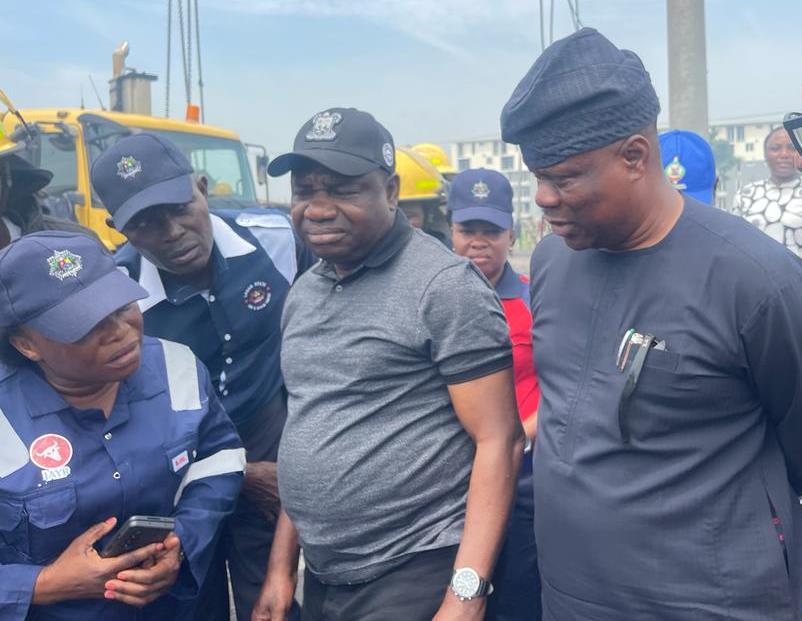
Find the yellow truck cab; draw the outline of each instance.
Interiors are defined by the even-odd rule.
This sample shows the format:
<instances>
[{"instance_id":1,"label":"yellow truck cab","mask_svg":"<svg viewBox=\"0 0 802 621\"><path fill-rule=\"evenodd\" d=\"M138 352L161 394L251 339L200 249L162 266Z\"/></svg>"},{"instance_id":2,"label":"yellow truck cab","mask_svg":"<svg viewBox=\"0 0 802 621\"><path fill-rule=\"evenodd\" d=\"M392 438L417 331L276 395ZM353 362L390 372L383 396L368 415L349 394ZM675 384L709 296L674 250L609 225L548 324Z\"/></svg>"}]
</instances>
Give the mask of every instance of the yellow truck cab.
<instances>
[{"instance_id":1,"label":"yellow truck cab","mask_svg":"<svg viewBox=\"0 0 802 621\"><path fill-rule=\"evenodd\" d=\"M45 205L53 215L73 219L92 229L110 250L125 242L125 237L106 224L108 213L92 190L89 172L95 158L118 139L131 133L145 131L168 137L185 153L197 174L205 176L208 180L210 206L241 207L256 205L258 201L246 147L235 132L207 125L137 114L69 108L48 109L24 109L19 111L38 136L21 155L37 166L52 171L55 176L46 188ZM262 154L256 157L259 183L265 183L267 158L262 147ZM3 120L3 130L11 136L17 128L17 119L9 114Z\"/></svg>"}]
</instances>

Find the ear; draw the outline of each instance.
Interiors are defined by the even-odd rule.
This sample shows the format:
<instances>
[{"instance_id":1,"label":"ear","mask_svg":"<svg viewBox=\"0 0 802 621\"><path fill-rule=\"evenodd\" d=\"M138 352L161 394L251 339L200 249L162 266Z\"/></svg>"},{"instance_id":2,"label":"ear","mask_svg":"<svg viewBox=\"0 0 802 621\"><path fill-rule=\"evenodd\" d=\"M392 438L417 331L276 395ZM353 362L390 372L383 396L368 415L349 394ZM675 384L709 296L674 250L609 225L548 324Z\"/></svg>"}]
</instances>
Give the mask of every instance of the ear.
<instances>
[{"instance_id":1,"label":"ear","mask_svg":"<svg viewBox=\"0 0 802 621\"><path fill-rule=\"evenodd\" d=\"M27 336L24 332L21 330L16 333L9 336L9 341L16 350L26 358L34 362L38 362L42 360L42 356L32 339Z\"/></svg>"},{"instance_id":2,"label":"ear","mask_svg":"<svg viewBox=\"0 0 802 621\"><path fill-rule=\"evenodd\" d=\"M393 174L387 181L385 188L387 195L387 200L393 208L393 212L397 208L400 189L400 178L397 174Z\"/></svg>"},{"instance_id":3,"label":"ear","mask_svg":"<svg viewBox=\"0 0 802 621\"><path fill-rule=\"evenodd\" d=\"M516 241L515 231L514 228L513 229L509 229L508 234L509 232L509 248L513 247Z\"/></svg>"},{"instance_id":4,"label":"ear","mask_svg":"<svg viewBox=\"0 0 802 621\"><path fill-rule=\"evenodd\" d=\"M651 157L657 154L648 138L640 134L635 134L624 140L619 149L619 155L622 159L626 167L628 174L634 179L639 179L645 175Z\"/></svg>"},{"instance_id":5,"label":"ear","mask_svg":"<svg viewBox=\"0 0 802 621\"><path fill-rule=\"evenodd\" d=\"M208 198L208 179L203 175L197 177L196 181L198 189L205 198Z\"/></svg>"}]
</instances>

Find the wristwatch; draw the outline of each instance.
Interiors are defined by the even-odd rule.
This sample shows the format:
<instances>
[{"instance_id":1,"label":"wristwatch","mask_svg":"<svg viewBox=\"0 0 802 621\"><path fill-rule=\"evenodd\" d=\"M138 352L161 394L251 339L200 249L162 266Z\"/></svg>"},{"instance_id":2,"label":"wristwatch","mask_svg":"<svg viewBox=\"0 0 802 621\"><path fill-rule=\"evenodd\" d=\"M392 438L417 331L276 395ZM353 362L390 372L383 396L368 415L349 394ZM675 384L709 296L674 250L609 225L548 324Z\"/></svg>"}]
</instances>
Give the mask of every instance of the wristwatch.
<instances>
[{"instance_id":1,"label":"wristwatch","mask_svg":"<svg viewBox=\"0 0 802 621\"><path fill-rule=\"evenodd\" d=\"M489 595L493 592L493 587L491 583L483 578L473 569L468 567L455 569L452 576L450 587L456 596L462 601L468 601L478 597L483 597Z\"/></svg>"}]
</instances>

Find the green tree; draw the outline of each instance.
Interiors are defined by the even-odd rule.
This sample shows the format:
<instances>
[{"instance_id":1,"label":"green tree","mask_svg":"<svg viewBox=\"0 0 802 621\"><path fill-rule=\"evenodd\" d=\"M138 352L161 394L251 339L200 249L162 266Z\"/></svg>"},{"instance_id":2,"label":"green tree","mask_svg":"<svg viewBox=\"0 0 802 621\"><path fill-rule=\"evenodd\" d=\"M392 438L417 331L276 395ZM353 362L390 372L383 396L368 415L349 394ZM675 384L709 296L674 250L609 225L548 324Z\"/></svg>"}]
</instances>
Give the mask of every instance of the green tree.
<instances>
[{"instance_id":1,"label":"green tree","mask_svg":"<svg viewBox=\"0 0 802 621\"><path fill-rule=\"evenodd\" d=\"M716 165L717 173L722 182L730 178L731 174L740 166L740 159L734 155L734 149L732 145L724 139L717 138L712 131L709 137L709 141L712 149Z\"/></svg>"}]
</instances>

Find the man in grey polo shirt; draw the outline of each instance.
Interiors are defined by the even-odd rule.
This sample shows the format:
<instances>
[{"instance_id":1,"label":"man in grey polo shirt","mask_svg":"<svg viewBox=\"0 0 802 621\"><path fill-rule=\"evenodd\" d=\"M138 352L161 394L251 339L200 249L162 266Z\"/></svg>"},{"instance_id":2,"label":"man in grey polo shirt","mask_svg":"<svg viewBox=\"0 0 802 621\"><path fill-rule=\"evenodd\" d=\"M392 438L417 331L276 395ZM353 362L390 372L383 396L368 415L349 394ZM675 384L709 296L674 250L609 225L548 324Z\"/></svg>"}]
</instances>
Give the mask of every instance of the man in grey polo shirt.
<instances>
[{"instance_id":1,"label":"man in grey polo shirt","mask_svg":"<svg viewBox=\"0 0 802 621\"><path fill-rule=\"evenodd\" d=\"M436 240L412 228L397 207L398 186L392 137L371 115L357 110L338 108L319 113L301 128L292 151L274 160L269 171L273 176L292 171L292 217L298 232L322 261L299 279L288 296L283 317L282 367L289 396L287 421L279 453L279 488L283 505L263 592L252 619L282 621L293 594L298 539L306 556L303 621L483 620L488 583L507 519L524 440L516 412L508 333L501 306L490 285L472 264L450 253Z\"/></svg>"}]
</instances>

